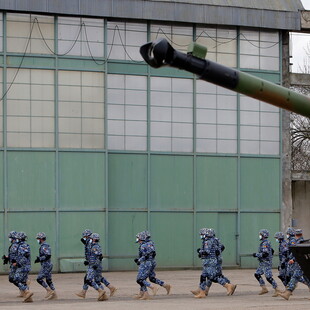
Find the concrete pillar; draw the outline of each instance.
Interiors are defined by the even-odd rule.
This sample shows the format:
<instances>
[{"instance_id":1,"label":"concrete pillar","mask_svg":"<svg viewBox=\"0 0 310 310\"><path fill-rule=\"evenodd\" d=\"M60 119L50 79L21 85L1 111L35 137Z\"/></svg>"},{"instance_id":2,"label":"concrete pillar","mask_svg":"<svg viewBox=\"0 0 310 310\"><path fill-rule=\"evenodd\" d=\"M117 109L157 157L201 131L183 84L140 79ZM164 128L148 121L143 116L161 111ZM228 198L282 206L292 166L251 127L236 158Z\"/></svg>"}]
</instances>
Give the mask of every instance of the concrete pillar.
<instances>
[{"instance_id":1,"label":"concrete pillar","mask_svg":"<svg viewBox=\"0 0 310 310\"><path fill-rule=\"evenodd\" d=\"M291 165L291 150L290 127L290 112L282 109L282 199L281 222L281 230L284 231L291 225L293 208L292 205ZM282 84L285 88L290 86L289 71L289 32L282 32L283 47L282 50Z\"/></svg>"}]
</instances>

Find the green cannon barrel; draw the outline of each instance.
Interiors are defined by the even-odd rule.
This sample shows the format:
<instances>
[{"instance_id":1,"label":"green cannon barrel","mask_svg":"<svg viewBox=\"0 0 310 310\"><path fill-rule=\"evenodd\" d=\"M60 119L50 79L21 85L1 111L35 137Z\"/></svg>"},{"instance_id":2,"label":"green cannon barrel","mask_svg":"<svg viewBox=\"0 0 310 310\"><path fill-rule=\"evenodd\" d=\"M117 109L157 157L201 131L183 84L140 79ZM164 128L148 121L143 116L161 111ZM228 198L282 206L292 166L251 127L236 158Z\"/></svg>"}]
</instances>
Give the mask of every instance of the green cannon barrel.
<instances>
[{"instance_id":1,"label":"green cannon barrel","mask_svg":"<svg viewBox=\"0 0 310 310\"><path fill-rule=\"evenodd\" d=\"M190 53L185 54L176 50L164 39L159 39L148 43L140 47L140 52L145 61L152 67L157 68L164 66L169 66L188 71L197 75L201 79L248 96L271 104L276 106L305 116L310 118L310 98L281 86L240 71L219 64L206 59L199 58Z\"/></svg>"}]
</instances>

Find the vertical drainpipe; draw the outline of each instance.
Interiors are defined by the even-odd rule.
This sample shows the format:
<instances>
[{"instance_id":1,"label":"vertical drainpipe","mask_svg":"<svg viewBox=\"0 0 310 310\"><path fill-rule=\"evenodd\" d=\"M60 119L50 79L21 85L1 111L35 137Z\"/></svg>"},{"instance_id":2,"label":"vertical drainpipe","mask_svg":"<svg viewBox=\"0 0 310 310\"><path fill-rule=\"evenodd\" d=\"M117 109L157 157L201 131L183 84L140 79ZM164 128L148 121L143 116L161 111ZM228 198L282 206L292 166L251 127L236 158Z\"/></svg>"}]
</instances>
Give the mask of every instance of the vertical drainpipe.
<instances>
[{"instance_id":1,"label":"vertical drainpipe","mask_svg":"<svg viewBox=\"0 0 310 310\"><path fill-rule=\"evenodd\" d=\"M240 95L241 94L237 93L237 221L236 242L237 246L236 257L236 261L237 265L241 266L241 261L240 252L241 248L240 241L241 219L241 168L240 145ZM237 31L237 67L239 71L240 69L240 28L238 28Z\"/></svg>"},{"instance_id":2,"label":"vertical drainpipe","mask_svg":"<svg viewBox=\"0 0 310 310\"><path fill-rule=\"evenodd\" d=\"M7 134L6 130L7 126L7 97L3 95L6 93L7 86L6 88L7 80L7 40L6 13L3 13L3 67L2 77L3 79L2 92L3 120L3 201L4 213L3 234L4 237L8 231L8 180L7 145ZM4 246L6 249L8 245L7 238L4 238Z\"/></svg>"},{"instance_id":3,"label":"vertical drainpipe","mask_svg":"<svg viewBox=\"0 0 310 310\"><path fill-rule=\"evenodd\" d=\"M151 102L150 97L150 89L151 85L150 80L150 66L147 66L147 227L150 232L151 230L151 163L150 144L151 137L150 126L150 116L151 118L150 107ZM150 41L151 35L151 29L150 22L148 22L147 25L147 41Z\"/></svg>"},{"instance_id":4,"label":"vertical drainpipe","mask_svg":"<svg viewBox=\"0 0 310 310\"><path fill-rule=\"evenodd\" d=\"M196 172L197 168L196 145L196 79L197 81L196 75L194 75L193 80L193 133L193 243L192 241L193 247L196 243L197 221L196 217L197 217L196 209L197 205L197 179L196 181L197 175L196 176L197 170ZM193 250L193 255L192 266L194 267L195 265L196 251ZM193 41L195 40L196 36L196 25L194 25L193 28Z\"/></svg>"},{"instance_id":5,"label":"vertical drainpipe","mask_svg":"<svg viewBox=\"0 0 310 310\"><path fill-rule=\"evenodd\" d=\"M55 116L55 170L55 215L56 226L55 228L56 234L56 247L55 252L57 259L58 257L57 264L57 268L60 272L60 249L59 245L60 239L60 227L59 223L60 219L59 208L60 210L59 191L60 174L59 169L60 169L59 160L59 139L58 132L59 134L58 121L58 66L59 68L58 59L58 16L55 16L54 23L54 36L55 42L54 44L55 56L54 87L54 96L55 106L54 110Z\"/></svg>"},{"instance_id":6,"label":"vertical drainpipe","mask_svg":"<svg viewBox=\"0 0 310 310\"><path fill-rule=\"evenodd\" d=\"M104 189L105 197L105 244L106 254L108 258L107 261L107 270L109 270L109 240L108 236L109 228L109 207L108 209L109 201L109 193L108 176L109 172L108 165L108 145L107 141L108 137L107 132L107 91L108 61L107 56L108 58L107 49L107 27L108 27L106 18L104 21L104 55L103 59L105 60L104 67L104 86L103 84L104 90L104 145L105 153L104 151L105 157L105 185Z\"/></svg>"}]
</instances>

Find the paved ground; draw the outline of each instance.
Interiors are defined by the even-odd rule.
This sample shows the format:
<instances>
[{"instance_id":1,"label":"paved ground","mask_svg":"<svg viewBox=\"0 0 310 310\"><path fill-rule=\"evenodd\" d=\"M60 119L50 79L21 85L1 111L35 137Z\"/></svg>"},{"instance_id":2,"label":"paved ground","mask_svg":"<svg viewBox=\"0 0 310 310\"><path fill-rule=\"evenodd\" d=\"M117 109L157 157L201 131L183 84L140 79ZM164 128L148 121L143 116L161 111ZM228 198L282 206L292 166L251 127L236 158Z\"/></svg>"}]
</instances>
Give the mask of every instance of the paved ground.
<instances>
[{"instance_id":1,"label":"paved ground","mask_svg":"<svg viewBox=\"0 0 310 310\"><path fill-rule=\"evenodd\" d=\"M151 300L143 301L139 300L135 300L131 297L138 292L138 286L135 281L136 276L136 272L110 272L103 275L114 285L118 287L116 295L107 301L99 302L96 300L97 292L90 288L85 300L81 299L73 294L80 290L84 274L79 273L71 274L54 274L54 281L58 295L58 299L49 301L44 300L45 291L35 282L36 275L30 275L30 279L32 280L31 289L34 293L34 302L26 304L22 302L20 298L16 297L18 293L17 289L7 281L7 276L4 275L0 276L0 308L6 310L21 309L68 310L76 310L89 309L101 307L108 310L120 310L124 309L129 310L133 309L138 310L159 310L174 309L178 310L227 309L235 310L246 309L262 309L266 310L275 309L283 310L288 309L310 309L310 293L307 287L300 284L289 301L287 301L279 297L275 298L271 296L273 291L269 284L267 285L270 290L268 294L261 296L257 295L260 289L256 280L253 276L254 270L224 270L224 274L234 283L238 285L234 296L226 296L226 289L217 284L213 284L208 297L204 299L195 299L190 292L191 289L196 289L200 274L200 270L183 270L179 271L157 271L157 277L172 285L171 295L167 296L164 289L160 288L157 295Z\"/></svg>"}]
</instances>

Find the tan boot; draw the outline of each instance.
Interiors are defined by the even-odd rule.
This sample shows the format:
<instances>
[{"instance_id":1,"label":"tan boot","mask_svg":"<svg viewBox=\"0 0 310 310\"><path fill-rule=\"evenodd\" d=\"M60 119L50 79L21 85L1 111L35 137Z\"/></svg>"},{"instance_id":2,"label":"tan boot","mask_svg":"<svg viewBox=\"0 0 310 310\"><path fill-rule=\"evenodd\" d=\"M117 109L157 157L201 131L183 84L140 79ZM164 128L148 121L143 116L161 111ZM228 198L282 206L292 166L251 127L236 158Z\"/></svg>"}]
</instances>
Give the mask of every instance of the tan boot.
<instances>
[{"instance_id":1,"label":"tan boot","mask_svg":"<svg viewBox=\"0 0 310 310\"><path fill-rule=\"evenodd\" d=\"M169 295L170 294L171 286L170 284L164 284L163 286L166 290L167 291L167 295Z\"/></svg>"},{"instance_id":2,"label":"tan boot","mask_svg":"<svg viewBox=\"0 0 310 310\"><path fill-rule=\"evenodd\" d=\"M55 290L50 290L52 291L50 295L45 299L50 300L58 299L56 298L58 297Z\"/></svg>"},{"instance_id":3,"label":"tan boot","mask_svg":"<svg viewBox=\"0 0 310 310\"><path fill-rule=\"evenodd\" d=\"M205 291L206 290L199 289L199 293L193 297L197 298L206 298Z\"/></svg>"},{"instance_id":4,"label":"tan boot","mask_svg":"<svg viewBox=\"0 0 310 310\"><path fill-rule=\"evenodd\" d=\"M31 302L33 301L31 297L33 296L33 293L28 290L29 291L25 291L24 294L24 301L22 302Z\"/></svg>"},{"instance_id":5,"label":"tan boot","mask_svg":"<svg viewBox=\"0 0 310 310\"><path fill-rule=\"evenodd\" d=\"M159 287L157 286L152 286L152 285L149 287L152 291L153 296L156 296L157 292L159 289Z\"/></svg>"},{"instance_id":6,"label":"tan boot","mask_svg":"<svg viewBox=\"0 0 310 310\"><path fill-rule=\"evenodd\" d=\"M280 296L285 299L288 300L289 300L289 299L292 294L292 292L288 290L287 290L283 293L279 293L278 296Z\"/></svg>"},{"instance_id":7,"label":"tan boot","mask_svg":"<svg viewBox=\"0 0 310 310\"><path fill-rule=\"evenodd\" d=\"M83 290L75 294L79 297L84 298L85 298L86 294L87 291L85 290Z\"/></svg>"},{"instance_id":8,"label":"tan boot","mask_svg":"<svg viewBox=\"0 0 310 310\"><path fill-rule=\"evenodd\" d=\"M227 291L227 295L229 296L233 295L237 286L238 285L234 285L230 283L227 283L223 286L225 287Z\"/></svg>"},{"instance_id":9,"label":"tan boot","mask_svg":"<svg viewBox=\"0 0 310 310\"><path fill-rule=\"evenodd\" d=\"M24 291L20 290L20 294L16 296L19 297L24 297L25 293L24 295Z\"/></svg>"},{"instance_id":10,"label":"tan boot","mask_svg":"<svg viewBox=\"0 0 310 310\"><path fill-rule=\"evenodd\" d=\"M108 287L110 291L110 297L114 296L114 295L117 290L117 288L111 285L108 285Z\"/></svg>"},{"instance_id":11,"label":"tan boot","mask_svg":"<svg viewBox=\"0 0 310 310\"><path fill-rule=\"evenodd\" d=\"M198 295L200 291L199 287L198 289L194 290L189 291L194 295Z\"/></svg>"},{"instance_id":12,"label":"tan boot","mask_svg":"<svg viewBox=\"0 0 310 310\"><path fill-rule=\"evenodd\" d=\"M53 291L49 288L46 288L46 294L44 298L46 299L47 298L51 295Z\"/></svg>"},{"instance_id":13,"label":"tan boot","mask_svg":"<svg viewBox=\"0 0 310 310\"><path fill-rule=\"evenodd\" d=\"M143 291L139 291L139 293L138 294L133 296L133 299L140 299L143 295Z\"/></svg>"},{"instance_id":14,"label":"tan boot","mask_svg":"<svg viewBox=\"0 0 310 310\"><path fill-rule=\"evenodd\" d=\"M261 292L260 290L259 295L262 295L268 293L268 288L267 290L266 286L261 286Z\"/></svg>"},{"instance_id":15,"label":"tan boot","mask_svg":"<svg viewBox=\"0 0 310 310\"><path fill-rule=\"evenodd\" d=\"M275 288L274 295L273 293L272 297L277 297L279 294L280 293L282 292L277 288Z\"/></svg>"},{"instance_id":16,"label":"tan boot","mask_svg":"<svg viewBox=\"0 0 310 310\"><path fill-rule=\"evenodd\" d=\"M151 299L151 298L147 291L145 291L142 296L142 297L138 299L142 300L147 300Z\"/></svg>"},{"instance_id":17,"label":"tan boot","mask_svg":"<svg viewBox=\"0 0 310 310\"><path fill-rule=\"evenodd\" d=\"M98 299L96 300L100 301L103 301L108 299L108 297L105 291L101 289L99 289L97 290L99 295L98 294Z\"/></svg>"}]
</instances>

